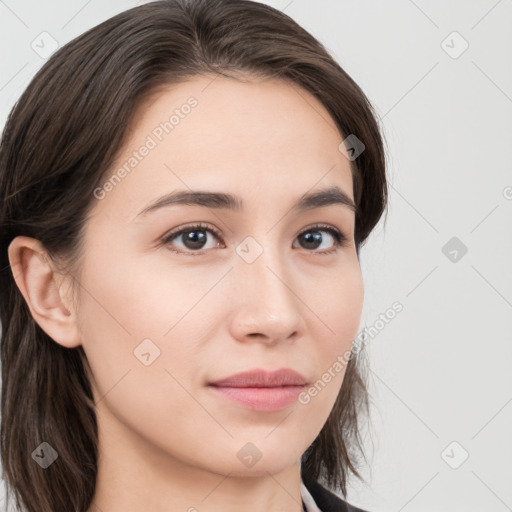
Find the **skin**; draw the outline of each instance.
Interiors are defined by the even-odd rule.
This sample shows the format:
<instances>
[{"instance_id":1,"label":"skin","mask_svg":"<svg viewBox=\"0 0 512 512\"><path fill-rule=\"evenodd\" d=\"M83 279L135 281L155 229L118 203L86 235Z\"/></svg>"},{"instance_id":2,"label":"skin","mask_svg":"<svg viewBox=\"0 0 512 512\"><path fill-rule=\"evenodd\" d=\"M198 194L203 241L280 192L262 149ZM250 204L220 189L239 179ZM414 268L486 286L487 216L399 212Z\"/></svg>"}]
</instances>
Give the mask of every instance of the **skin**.
<instances>
[{"instance_id":1,"label":"skin","mask_svg":"<svg viewBox=\"0 0 512 512\"><path fill-rule=\"evenodd\" d=\"M338 394L345 374L345 367L307 404L296 403L274 412L257 412L214 395L206 383L246 370L293 368L314 384L352 344L358 330L363 302L363 281L354 243L354 212L344 205L331 205L298 214L289 213L293 204L304 193L335 184L353 198L350 162L337 148L343 139L331 117L319 101L305 91L281 81L260 79L246 82L229 78L205 76L162 90L137 111L129 137L109 176L116 171L168 115L194 95L199 104L123 179L102 199L91 198L94 203L86 225L84 258L80 266L79 307L71 299L71 281L58 273L37 240L18 236L8 249L16 281L36 321L57 343L70 348L82 345L92 369L100 448L96 493L88 512L183 511L217 512L246 511L301 511L300 458L322 429ZM186 189L229 192L243 198L244 210L239 212L194 206L173 205L143 216L136 216L145 206L168 191ZM182 235L166 245L159 243L172 229L201 222L220 231L220 238L206 229L205 249L189 249ZM321 229L322 245L312 249L297 236L318 222L340 229L348 241L331 254L319 254L335 247L334 237ZM236 246L251 235L264 251L250 264L236 253ZM139 344L149 337L161 353L148 367L133 354ZM241 463L236 453L250 441L263 456L250 468Z\"/></svg>"}]
</instances>

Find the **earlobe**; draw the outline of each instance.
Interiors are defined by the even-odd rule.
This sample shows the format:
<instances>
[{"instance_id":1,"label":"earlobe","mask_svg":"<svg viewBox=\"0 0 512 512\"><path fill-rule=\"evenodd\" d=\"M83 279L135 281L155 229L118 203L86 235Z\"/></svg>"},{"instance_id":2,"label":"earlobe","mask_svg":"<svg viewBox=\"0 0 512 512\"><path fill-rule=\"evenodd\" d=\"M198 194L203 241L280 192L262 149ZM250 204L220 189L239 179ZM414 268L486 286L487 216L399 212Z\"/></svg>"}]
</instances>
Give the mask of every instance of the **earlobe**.
<instances>
[{"instance_id":1,"label":"earlobe","mask_svg":"<svg viewBox=\"0 0 512 512\"><path fill-rule=\"evenodd\" d=\"M71 305L66 304L62 285L63 277L56 269L42 244L36 239L24 236L17 236L10 244L8 250L8 256L14 280L23 296L33 318L38 324L54 341L67 348L73 348L81 345L81 338L78 328L76 316Z\"/></svg>"}]
</instances>

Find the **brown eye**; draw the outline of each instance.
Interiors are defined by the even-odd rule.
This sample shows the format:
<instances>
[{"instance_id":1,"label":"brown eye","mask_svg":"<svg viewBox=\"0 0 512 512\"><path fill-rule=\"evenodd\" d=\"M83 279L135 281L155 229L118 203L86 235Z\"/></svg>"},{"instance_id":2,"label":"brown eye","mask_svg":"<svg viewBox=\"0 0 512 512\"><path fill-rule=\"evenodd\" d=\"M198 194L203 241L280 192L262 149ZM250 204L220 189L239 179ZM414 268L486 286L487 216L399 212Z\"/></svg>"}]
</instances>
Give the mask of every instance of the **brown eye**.
<instances>
[{"instance_id":1,"label":"brown eye","mask_svg":"<svg viewBox=\"0 0 512 512\"><path fill-rule=\"evenodd\" d=\"M336 251L339 246L343 245L347 238L337 229L330 226L313 226L302 232L298 237L298 239L302 245L304 247L320 254L329 254ZM334 244L330 250L326 251L316 251L322 244L326 238L322 233L328 233L330 237L334 239Z\"/></svg>"},{"instance_id":2,"label":"brown eye","mask_svg":"<svg viewBox=\"0 0 512 512\"><path fill-rule=\"evenodd\" d=\"M177 250L170 247L170 249L178 253L191 251L193 252L208 249L205 245L209 238L206 233L210 233L214 235L215 238L220 237L220 234L214 228L206 226L202 224L182 228L167 235L161 242L165 245L169 245L177 240L182 242L185 250Z\"/></svg>"}]
</instances>

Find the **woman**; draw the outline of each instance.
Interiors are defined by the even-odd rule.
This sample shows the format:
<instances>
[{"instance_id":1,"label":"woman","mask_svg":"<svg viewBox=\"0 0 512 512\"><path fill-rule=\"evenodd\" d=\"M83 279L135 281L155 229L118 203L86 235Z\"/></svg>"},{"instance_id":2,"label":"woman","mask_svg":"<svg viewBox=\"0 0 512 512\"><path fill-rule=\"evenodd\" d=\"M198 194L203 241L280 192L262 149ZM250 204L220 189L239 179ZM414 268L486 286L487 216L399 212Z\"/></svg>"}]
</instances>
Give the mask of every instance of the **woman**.
<instances>
[{"instance_id":1,"label":"woman","mask_svg":"<svg viewBox=\"0 0 512 512\"><path fill-rule=\"evenodd\" d=\"M2 458L4 477L20 508L31 511L278 511L359 511L334 493L345 492L349 473L358 476L361 419L369 404L356 338L364 293L358 252L385 210L387 199L384 144L369 100L320 43L286 15L260 3L243 0L170 0L149 3L116 15L62 47L41 68L11 112L3 133L0 153L1 211L1 256Z\"/></svg>"}]
</instances>

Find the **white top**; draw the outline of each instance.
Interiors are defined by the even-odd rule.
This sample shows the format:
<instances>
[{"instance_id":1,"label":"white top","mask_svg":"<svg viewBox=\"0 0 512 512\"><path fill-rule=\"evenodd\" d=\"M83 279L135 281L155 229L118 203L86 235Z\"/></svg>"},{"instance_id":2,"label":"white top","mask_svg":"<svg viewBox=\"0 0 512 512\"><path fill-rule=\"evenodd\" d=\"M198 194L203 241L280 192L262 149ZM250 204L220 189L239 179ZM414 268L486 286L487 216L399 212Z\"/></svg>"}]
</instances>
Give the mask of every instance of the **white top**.
<instances>
[{"instance_id":1,"label":"white top","mask_svg":"<svg viewBox=\"0 0 512 512\"><path fill-rule=\"evenodd\" d=\"M307 512L322 512L321 510L316 504L313 498L303 482L301 480L301 493L302 499L305 505Z\"/></svg>"}]
</instances>

